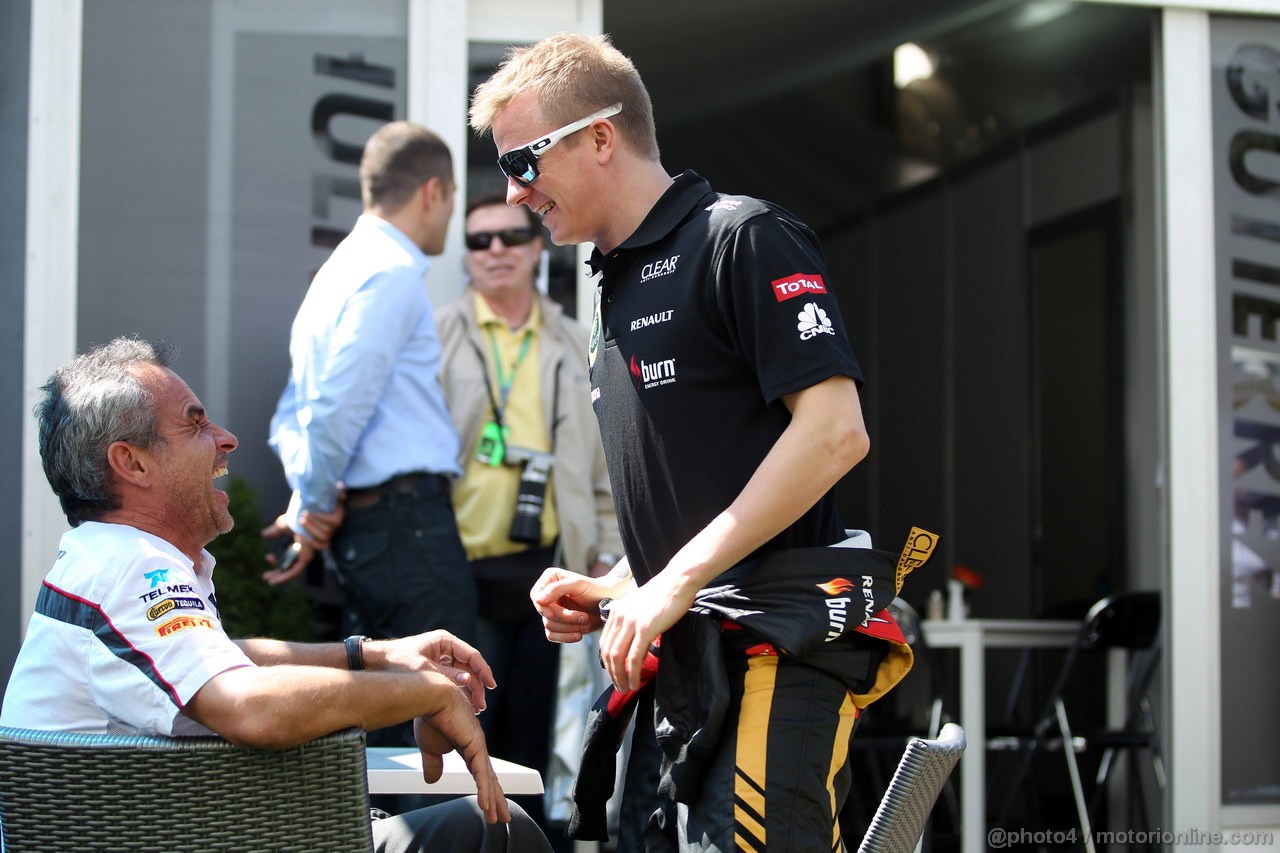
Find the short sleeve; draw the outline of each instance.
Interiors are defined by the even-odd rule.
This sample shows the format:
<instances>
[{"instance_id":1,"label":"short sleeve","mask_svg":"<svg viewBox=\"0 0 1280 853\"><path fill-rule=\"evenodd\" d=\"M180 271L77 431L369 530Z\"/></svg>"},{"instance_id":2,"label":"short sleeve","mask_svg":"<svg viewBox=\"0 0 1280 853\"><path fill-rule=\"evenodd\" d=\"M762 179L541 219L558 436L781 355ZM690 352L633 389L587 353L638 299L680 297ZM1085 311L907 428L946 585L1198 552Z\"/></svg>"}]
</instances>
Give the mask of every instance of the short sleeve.
<instances>
[{"instance_id":1,"label":"short sleeve","mask_svg":"<svg viewBox=\"0 0 1280 853\"><path fill-rule=\"evenodd\" d=\"M95 702L110 716L141 731L172 735L179 713L209 679L232 668L253 664L223 630L210 587L201 583L191 568L162 553L153 552L130 564L109 590L101 605L102 623L95 630L100 642L93 644L89 664Z\"/></svg>"},{"instance_id":2,"label":"short sleeve","mask_svg":"<svg viewBox=\"0 0 1280 853\"><path fill-rule=\"evenodd\" d=\"M757 375L762 396L769 403L838 375L849 376L861 384L863 374L851 348L826 263L811 231L796 222L771 211L745 220L725 242L725 250L716 267L716 302L735 349Z\"/></svg>"}]
</instances>

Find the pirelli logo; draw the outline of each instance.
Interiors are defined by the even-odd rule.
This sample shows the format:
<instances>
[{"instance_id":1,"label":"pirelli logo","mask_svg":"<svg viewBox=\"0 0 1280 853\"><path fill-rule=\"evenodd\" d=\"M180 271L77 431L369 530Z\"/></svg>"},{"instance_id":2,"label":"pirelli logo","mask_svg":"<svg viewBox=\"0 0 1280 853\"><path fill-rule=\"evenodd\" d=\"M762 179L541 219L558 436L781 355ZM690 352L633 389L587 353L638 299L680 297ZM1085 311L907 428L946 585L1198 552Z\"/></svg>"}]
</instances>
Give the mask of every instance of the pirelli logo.
<instances>
[{"instance_id":1,"label":"pirelli logo","mask_svg":"<svg viewBox=\"0 0 1280 853\"><path fill-rule=\"evenodd\" d=\"M901 591L905 577L911 572L927 563L936 548L939 539L938 535L917 527L912 527L898 561L895 574L895 592Z\"/></svg>"},{"instance_id":2,"label":"pirelli logo","mask_svg":"<svg viewBox=\"0 0 1280 853\"><path fill-rule=\"evenodd\" d=\"M190 628L203 628L214 629L214 623L209 618L189 615L183 615L174 618L156 627L157 636L166 637Z\"/></svg>"}]
</instances>

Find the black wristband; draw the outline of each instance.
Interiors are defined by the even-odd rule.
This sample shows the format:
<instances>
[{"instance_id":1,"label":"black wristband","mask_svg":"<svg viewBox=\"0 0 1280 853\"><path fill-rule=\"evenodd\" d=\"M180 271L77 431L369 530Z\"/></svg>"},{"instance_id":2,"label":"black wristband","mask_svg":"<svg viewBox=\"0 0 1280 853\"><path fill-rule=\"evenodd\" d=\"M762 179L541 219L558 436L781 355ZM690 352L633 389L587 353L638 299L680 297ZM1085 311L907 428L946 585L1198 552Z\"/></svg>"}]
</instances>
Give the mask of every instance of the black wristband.
<instances>
[{"instance_id":1,"label":"black wristband","mask_svg":"<svg viewBox=\"0 0 1280 853\"><path fill-rule=\"evenodd\" d=\"M344 643L347 659L348 669L354 671L363 671L365 668L363 649L363 643L370 638L360 635L353 635L345 638Z\"/></svg>"}]
</instances>

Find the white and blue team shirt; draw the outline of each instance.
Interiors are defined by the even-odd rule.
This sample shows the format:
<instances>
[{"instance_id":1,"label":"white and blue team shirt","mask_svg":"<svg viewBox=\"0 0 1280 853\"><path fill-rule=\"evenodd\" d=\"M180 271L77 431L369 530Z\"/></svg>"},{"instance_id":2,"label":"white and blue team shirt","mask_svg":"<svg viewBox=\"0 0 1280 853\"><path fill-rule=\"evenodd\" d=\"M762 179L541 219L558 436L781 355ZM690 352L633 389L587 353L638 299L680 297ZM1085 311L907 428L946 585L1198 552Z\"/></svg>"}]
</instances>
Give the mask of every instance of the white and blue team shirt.
<instances>
[{"instance_id":1,"label":"white and blue team shirt","mask_svg":"<svg viewBox=\"0 0 1280 853\"><path fill-rule=\"evenodd\" d=\"M791 420L782 398L841 374L861 383L862 373L850 346L819 242L810 228L782 208L754 198L718 194L695 172L680 174L632 235L608 255L595 251L590 262L600 276L590 350L592 399L601 428L620 527L632 570L641 583L661 570L676 552L737 497ZM831 492L761 550L831 545L845 536Z\"/></svg>"},{"instance_id":2,"label":"white and blue team shirt","mask_svg":"<svg viewBox=\"0 0 1280 853\"><path fill-rule=\"evenodd\" d=\"M88 521L62 535L56 562L40 588L35 609L9 681L0 715L0 725L34 729L96 733L132 733L171 736L210 734L207 729L179 712L210 678L232 668L254 665L222 629L212 583L214 557L203 551L199 569L169 542L129 526Z\"/></svg>"}]
</instances>

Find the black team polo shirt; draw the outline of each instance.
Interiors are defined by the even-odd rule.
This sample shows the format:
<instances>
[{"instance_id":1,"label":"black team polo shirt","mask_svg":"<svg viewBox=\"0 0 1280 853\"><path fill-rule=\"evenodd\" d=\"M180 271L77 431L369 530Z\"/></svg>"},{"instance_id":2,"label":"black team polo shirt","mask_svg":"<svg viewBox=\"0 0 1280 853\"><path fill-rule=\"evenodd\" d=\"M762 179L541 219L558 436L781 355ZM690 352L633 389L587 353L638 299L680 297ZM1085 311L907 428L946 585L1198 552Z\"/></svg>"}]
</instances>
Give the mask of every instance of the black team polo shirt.
<instances>
[{"instance_id":1,"label":"black team polo shirt","mask_svg":"<svg viewBox=\"0 0 1280 853\"><path fill-rule=\"evenodd\" d=\"M841 374L862 382L862 374L849 343L819 243L811 229L782 208L754 198L719 194L691 170L679 176L632 235L606 257L596 249L589 263L602 276L597 290L590 349L592 401L601 429L621 532L633 573L641 584L663 569L674 554L738 496L791 419L781 398ZM758 553L784 548L829 545L845 536L832 491Z\"/></svg>"}]
</instances>

